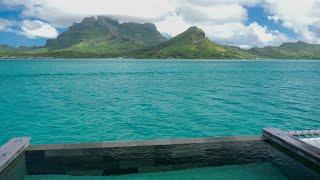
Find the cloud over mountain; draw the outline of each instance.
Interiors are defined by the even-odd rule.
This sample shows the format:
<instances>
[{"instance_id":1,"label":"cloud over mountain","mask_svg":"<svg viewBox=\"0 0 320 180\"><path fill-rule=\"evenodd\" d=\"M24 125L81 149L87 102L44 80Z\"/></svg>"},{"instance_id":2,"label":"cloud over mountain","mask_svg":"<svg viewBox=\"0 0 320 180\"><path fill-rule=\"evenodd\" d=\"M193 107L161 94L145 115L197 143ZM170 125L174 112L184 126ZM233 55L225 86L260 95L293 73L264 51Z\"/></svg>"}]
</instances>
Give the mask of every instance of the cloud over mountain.
<instances>
[{"instance_id":1,"label":"cloud over mountain","mask_svg":"<svg viewBox=\"0 0 320 180\"><path fill-rule=\"evenodd\" d=\"M55 36L55 29L64 29L76 22L78 22L85 17L102 15L111 17L122 22L136 22L140 23L149 22L155 23L160 32L173 36L185 31L188 27L196 25L204 30L210 39L220 43L234 45L242 47L251 47L256 46L261 47L269 45L279 45L286 41L301 40L314 43L320 43L320 29L319 25L320 19L320 0L243 0L134 0L84 0L82 1L76 0L0 0L3 7L9 9L19 9L21 16L21 25L25 21L41 24L42 28L31 31L23 25L22 33L28 37L40 37L50 38ZM249 8L262 7L267 15L261 22L256 22L255 16L262 16L262 14L254 14L249 15ZM0 21L0 31L4 31L4 27L8 28L8 20L4 19ZM294 37L288 35L287 32L282 32L281 29L291 31ZM47 37L44 34L45 31L49 32Z\"/></svg>"},{"instance_id":2,"label":"cloud over mountain","mask_svg":"<svg viewBox=\"0 0 320 180\"><path fill-rule=\"evenodd\" d=\"M37 20L32 21L28 20L24 20L21 28L22 32L21 33L26 36L30 38L45 38L49 39L56 38L58 35L59 34L56 29L52 27L48 24Z\"/></svg>"}]
</instances>

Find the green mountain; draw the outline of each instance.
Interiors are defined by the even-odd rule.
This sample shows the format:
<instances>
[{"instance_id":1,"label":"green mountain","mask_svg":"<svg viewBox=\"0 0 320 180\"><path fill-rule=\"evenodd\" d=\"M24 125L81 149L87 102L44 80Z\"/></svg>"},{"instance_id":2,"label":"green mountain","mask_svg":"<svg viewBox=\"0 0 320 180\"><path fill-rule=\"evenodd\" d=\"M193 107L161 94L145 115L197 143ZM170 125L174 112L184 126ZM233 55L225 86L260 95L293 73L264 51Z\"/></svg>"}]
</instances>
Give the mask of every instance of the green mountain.
<instances>
[{"instance_id":1,"label":"green mountain","mask_svg":"<svg viewBox=\"0 0 320 180\"><path fill-rule=\"evenodd\" d=\"M157 30L154 24L148 23L143 24L133 23L120 23L107 17L100 16L99 18L91 17L83 19L80 23L76 23L70 26L68 30L62 33L55 39L47 40L45 47L48 51L42 50L42 52L60 56L68 55L69 56L95 56L116 57L121 56L127 52L140 48L156 45L167 40Z\"/></svg>"},{"instance_id":2,"label":"green mountain","mask_svg":"<svg viewBox=\"0 0 320 180\"><path fill-rule=\"evenodd\" d=\"M310 44L303 42L299 41L297 42L293 42L285 43L278 47L273 46L269 46L262 48L252 48L247 51L251 53L265 58L271 59L269 58L280 59L320 59L320 45L316 44Z\"/></svg>"},{"instance_id":3,"label":"green mountain","mask_svg":"<svg viewBox=\"0 0 320 180\"><path fill-rule=\"evenodd\" d=\"M254 56L239 48L229 46L225 46L214 43L205 37L205 33L200 29L196 27L192 27L179 35L168 40L157 31L155 25L148 23L143 24L133 23L121 23L106 17L96 17L85 18L80 23L76 23L69 27L68 30L60 34L56 39L48 40L44 47L31 50L27 52L23 51L19 51L22 56L61 57L122 57L145 58L187 58L194 59L198 58L205 59L212 59L233 58L238 59L249 58L253 58Z\"/></svg>"},{"instance_id":4,"label":"green mountain","mask_svg":"<svg viewBox=\"0 0 320 180\"><path fill-rule=\"evenodd\" d=\"M22 53L31 51L36 49L40 47L32 46L31 47L23 46L17 47L17 48L2 44L0 44L0 53L1 57L3 55L12 56Z\"/></svg>"},{"instance_id":5,"label":"green mountain","mask_svg":"<svg viewBox=\"0 0 320 180\"><path fill-rule=\"evenodd\" d=\"M6 45L2 44L0 44L0 54L3 54L15 52L15 50L16 48Z\"/></svg>"},{"instance_id":6,"label":"green mountain","mask_svg":"<svg viewBox=\"0 0 320 180\"><path fill-rule=\"evenodd\" d=\"M163 36L157 29L155 25L150 23L138 24L140 23L122 23L107 17L102 16L98 17L91 17L85 18L79 23L75 23L62 33L55 39L48 40L44 46L40 47L28 47L22 46L17 48L5 45L0 45L0 57L16 56L31 57L48 57L97 58L114 58L118 57L131 58L160 58L164 59L171 58L202 59L272 59L320 59L320 45L301 42L295 42L285 43L278 47L272 46L261 48L253 48L246 50L237 47L218 44L209 40L203 31L195 26L174 37Z\"/></svg>"},{"instance_id":7,"label":"green mountain","mask_svg":"<svg viewBox=\"0 0 320 180\"><path fill-rule=\"evenodd\" d=\"M184 32L158 45L137 51L132 56L139 58L177 58L200 59L228 59L232 58L237 59L254 58L254 56L246 51L236 47L226 46L220 45L211 41L206 37L204 32L200 29L194 26L190 28Z\"/></svg>"}]
</instances>

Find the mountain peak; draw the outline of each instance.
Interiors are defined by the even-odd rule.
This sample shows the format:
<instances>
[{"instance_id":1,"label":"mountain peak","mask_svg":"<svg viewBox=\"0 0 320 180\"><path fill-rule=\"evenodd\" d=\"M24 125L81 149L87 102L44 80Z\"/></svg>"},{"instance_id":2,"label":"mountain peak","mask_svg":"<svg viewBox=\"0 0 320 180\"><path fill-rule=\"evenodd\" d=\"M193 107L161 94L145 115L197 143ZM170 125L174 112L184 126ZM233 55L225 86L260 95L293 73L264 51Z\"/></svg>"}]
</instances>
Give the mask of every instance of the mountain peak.
<instances>
[{"instance_id":1,"label":"mountain peak","mask_svg":"<svg viewBox=\"0 0 320 180\"><path fill-rule=\"evenodd\" d=\"M304 44L308 44L306 42L302 41L298 41L297 43Z\"/></svg>"},{"instance_id":2,"label":"mountain peak","mask_svg":"<svg viewBox=\"0 0 320 180\"><path fill-rule=\"evenodd\" d=\"M181 38L188 39L192 41L192 44L196 44L202 41L207 39L203 30L195 26L193 26L189 28L184 32L177 36L177 38Z\"/></svg>"},{"instance_id":3,"label":"mountain peak","mask_svg":"<svg viewBox=\"0 0 320 180\"><path fill-rule=\"evenodd\" d=\"M194 34L199 36L200 37L205 37L205 35L204 31L196 26L191 26L193 27L189 27L185 32L182 33L185 34Z\"/></svg>"},{"instance_id":4,"label":"mountain peak","mask_svg":"<svg viewBox=\"0 0 320 180\"><path fill-rule=\"evenodd\" d=\"M185 31L188 32L200 33L204 33L204 31L196 26L192 26L190 27Z\"/></svg>"},{"instance_id":5,"label":"mountain peak","mask_svg":"<svg viewBox=\"0 0 320 180\"><path fill-rule=\"evenodd\" d=\"M298 41L296 42L288 42L284 43L278 47L282 48L297 48L311 45L303 41Z\"/></svg>"},{"instance_id":6,"label":"mountain peak","mask_svg":"<svg viewBox=\"0 0 320 180\"><path fill-rule=\"evenodd\" d=\"M78 24L93 23L97 23L101 25L106 24L104 23L118 24L118 21L106 16L100 16L94 17L96 16L92 16L90 17L86 17Z\"/></svg>"},{"instance_id":7,"label":"mountain peak","mask_svg":"<svg viewBox=\"0 0 320 180\"><path fill-rule=\"evenodd\" d=\"M116 20L110 17L104 16L93 16L84 18L80 23L75 23L71 26L64 32L59 35L56 39L47 40L45 47L51 50L57 50L59 49L70 48L75 45L82 46L84 45L78 43L85 43L89 42L95 44L103 43L107 46L113 46L121 49L119 44L124 46L126 45L128 49L132 48L136 48L140 46L149 46L161 43L166 40L157 30L156 26L151 23L146 23L142 24L138 23L120 23Z\"/></svg>"}]
</instances>

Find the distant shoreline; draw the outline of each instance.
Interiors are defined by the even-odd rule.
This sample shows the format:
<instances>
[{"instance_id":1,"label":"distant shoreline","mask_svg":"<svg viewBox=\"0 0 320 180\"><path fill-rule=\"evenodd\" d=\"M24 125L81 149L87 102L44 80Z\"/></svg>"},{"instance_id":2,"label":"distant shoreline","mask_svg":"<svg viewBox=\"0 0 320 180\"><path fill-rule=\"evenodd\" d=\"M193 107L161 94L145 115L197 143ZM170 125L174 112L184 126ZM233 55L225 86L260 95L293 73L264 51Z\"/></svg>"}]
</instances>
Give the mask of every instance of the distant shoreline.
<instances>
[{"instance_id":1,"label":"distant shoreline","mask_svg":"<svg viewBox=\"0 0 320 180\"><path fill-rule=\"evenodd\" d=\"M115 20L108 17L98 16L100 17L89 17L85 18L79 23L74 24L56 38L46 40L45 45L28 47L24 46L16 47L12 47L8 45L0 45L0 57L7 59L17 58L30 59L72 58L83 59L111 58L136 59L207 59L211 60L236 59L254 60L277 59L320 59L320 44L311 44L301 41L284 43L279 46L254 47L247 49L243 49L239 47L217 43L207 38L205 32L201 29L195 26L190 27L183 32L169 39L165 37L159 32L154 24L150 23L141 24L131 23L123 24ZM113 26L113 32L109 29Z\"/></svg>"},{"instance_id":2,"label":"distant shoreline","mask_svg":"<svg viewBox=\"0 0 320 180\"><path fill-rule=\"evenodd\" d=\"M44 57L41 58L38 57L34 58L0 58L0 61L34 61L39 60L37 61L48 60L75 60L73 61L82 60L88 60L115 61L169 61L167 62L174 61L319 61L320 63L320 59L270 59L272 58L268 59L181 59L173 58L163 59L159 59L149 58L151 59L143 58L96 58L56 58L52 57L48 58Z\"/></svg>"}]
</instances>

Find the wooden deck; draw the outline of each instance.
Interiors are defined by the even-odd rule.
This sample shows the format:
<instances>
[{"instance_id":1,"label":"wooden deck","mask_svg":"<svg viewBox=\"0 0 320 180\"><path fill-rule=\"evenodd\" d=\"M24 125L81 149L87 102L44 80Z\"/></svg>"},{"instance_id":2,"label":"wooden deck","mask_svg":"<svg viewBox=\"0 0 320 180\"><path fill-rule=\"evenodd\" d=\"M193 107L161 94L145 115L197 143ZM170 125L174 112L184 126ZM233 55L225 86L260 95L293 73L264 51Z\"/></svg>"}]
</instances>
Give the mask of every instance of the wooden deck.
<instances>
[{"instance_id":1,"label":"wooden deck","mask_svg":"<svg viewBox=\"0 0 320 180\"><path fill-rule=\"evenodd\" d=\"M320 149L320 138L304 138L301 140L316 147Z\"/></svg>"},{"instance_id":2,"label":"wooden deck","mask_svg":"<svg viewBox=\"0 0 320 180\"><path fill-rule=\"evenodd\" d=\"M295 131L288 131L290 132L283 131L277 128L264 128L263 131L263 137L269 141L273 143L277 144L285 148L306 159L320 166L320 135L319 137L320 130Z\"/></svg>"},{"instance_id":3,"label":"wooden deck","mask_svg":"<svg viewBox=\"0 0 320 180\"><path fill-rule=\"evenodd\" d=\"M290 135L302 140L303 141L318 148L320 148L320 130L304 130L302 131L290 131L288 132Z\"/></svg>"}]
</instances>

